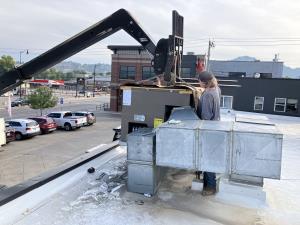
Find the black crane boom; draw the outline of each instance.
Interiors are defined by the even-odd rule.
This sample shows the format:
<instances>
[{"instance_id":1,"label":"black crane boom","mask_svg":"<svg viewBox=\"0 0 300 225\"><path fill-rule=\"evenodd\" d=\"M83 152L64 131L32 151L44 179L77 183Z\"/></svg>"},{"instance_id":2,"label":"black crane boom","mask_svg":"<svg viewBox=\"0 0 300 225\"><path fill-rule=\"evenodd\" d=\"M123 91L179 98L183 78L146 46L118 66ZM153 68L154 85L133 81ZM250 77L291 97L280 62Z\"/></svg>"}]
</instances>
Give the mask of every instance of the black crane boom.
<instances>
[{"instance_id":1,"label":"black crane boom","mask_svg":"<svg viewBox=\"0 0 300 225\"><path fill-rule=\"evenodd\" d=\"M167 39L163 39L158 46L155 45L149 36L141 27L137 21L131 16L129 12L124 9L120 9L116 12L81 32L49 50L37 57L22 65L0 75L0 95L5 93L20 85L24 80L31 79L34 74L44 71L56 64L64 60L86 48L96 43L122 29L126 32L142 45L154 58L153 63L156 74L164 74L164 78L167 82L171 80L171 75L178 77L180 76L180 72L183 43L183 17L179 15L176 11L173 11L173 34Z\"/></svg>"},{"instance_id":2,"label":"black crane boom","mask_svg":"<svg viewBox=\"0 0 300 225\"><path fill-rule=\"evenodd\" d=\"M41 72L64 60L86 48L98 42L116 32L122 29L130 35L144 47L150 54L154 55L156 46L148 35L144 31L135 19L125 9L120 9L111 15L86 29L85 30L70 38L28 62L12 70L0 75L0 94L2 94L21 84L25 79L31 79L34 74Z\"/></svg>"}]
</instances>

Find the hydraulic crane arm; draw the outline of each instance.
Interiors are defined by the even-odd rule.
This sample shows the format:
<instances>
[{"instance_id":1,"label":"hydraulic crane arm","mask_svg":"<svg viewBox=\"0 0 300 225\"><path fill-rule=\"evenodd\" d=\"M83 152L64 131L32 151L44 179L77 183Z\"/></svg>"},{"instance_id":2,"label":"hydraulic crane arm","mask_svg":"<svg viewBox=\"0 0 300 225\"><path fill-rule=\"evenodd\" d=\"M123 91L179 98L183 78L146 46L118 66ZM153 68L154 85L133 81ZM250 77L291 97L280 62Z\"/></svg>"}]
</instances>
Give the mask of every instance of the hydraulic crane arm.
<instances>
[{"instance_id":1,"label":"hydraulic crane arm","mask_svg":"<svg viewBox=\"0 0 300 225\"><path fill-rule=\"evenodd\" d=\"M86 48L94 44L116 32L122 29L130 35L154 56L156 47L151 39L144 31L135 19L124 9L120 9L106 18L74 36L37 57L26 63L12 70L0 75L0 95L1 95L21 84L25 79L31 79L34 74L44 71L56 64L64 60Z\"/></svg>"}]
</instances>

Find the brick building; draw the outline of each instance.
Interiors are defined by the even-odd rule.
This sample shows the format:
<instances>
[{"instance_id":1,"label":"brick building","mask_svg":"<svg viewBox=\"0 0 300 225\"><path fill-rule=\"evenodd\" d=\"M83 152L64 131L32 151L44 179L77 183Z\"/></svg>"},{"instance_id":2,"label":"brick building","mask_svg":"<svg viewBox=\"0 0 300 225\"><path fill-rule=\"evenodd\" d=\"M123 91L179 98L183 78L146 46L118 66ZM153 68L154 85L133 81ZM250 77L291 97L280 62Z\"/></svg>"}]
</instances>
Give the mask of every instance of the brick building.
<instances>
[{"instance_id":1,"label":"brick building","mask_svg":"<svg viewBox=\"0 0 300 225\"><path fill-rule=\"evenodd\" d=\"M282 76L282 62L261 62L257 61L248 63L236 61L218 62L212 60L211 69L220 80L230 80L234 79L234 83L223 81L225 85L221 85L222 96L221 97L221 107L235 110L274 114L294 116L300 116L299 106L300 100L300 93L298 89L300 84L300 80L292 79L281 79L277 77ZM122 107L122 91L119 86L130 81L138 81L147 79L155 75L151 63L151 55L140 46L108 46L109 49L113 51L112 58L111 81L111 90L110 107L112 111L121 111ZM183 56L181 78L194 78L196 75L196 69L195 64L199 56L191 54ZM215 70L227 71L226 74L218 74ZM261 76L255 76L258 72ZM274 66L269 66L270 63ZM218 65L223 67L217 67ZM233 76L230 71L234 74Z\"/></svg>"},{"instance_id":2,"label":"brick building","mask_svg":"<svg viewBox=\"0 0 300 225\"><path fill-rule=\"evenodd\" d=\"M109 49L113 51L112 58L111 75L112 73L111 80L111 89L110 106L112 111L121 111L122 92L119 86L129 81L137 81L150 78L154 75L153 67L152 69L151 64L151 56L143 47L139 46L108 46L108 50Z\"/></svg>"},{"instance_id":3,"label":"brick building","mask_svg":"<svg viewBox=\"0 0 300 225\"><path fill-rule=\"evenodd\" d=\"M113 51L112 57L111 70L111 88L110 107L111 111L121 111L122 103L122 92L120 89L120 85L130 81L138 81L145 80L156 75L151 65L152 56L141 46L118 46L114 45L107 48ZM184 55L182 62L182 78L189 78L194 77L196 73L196 69L195 65L198 56L192 54L188 55Z\"/></svg>"}]
</instances>

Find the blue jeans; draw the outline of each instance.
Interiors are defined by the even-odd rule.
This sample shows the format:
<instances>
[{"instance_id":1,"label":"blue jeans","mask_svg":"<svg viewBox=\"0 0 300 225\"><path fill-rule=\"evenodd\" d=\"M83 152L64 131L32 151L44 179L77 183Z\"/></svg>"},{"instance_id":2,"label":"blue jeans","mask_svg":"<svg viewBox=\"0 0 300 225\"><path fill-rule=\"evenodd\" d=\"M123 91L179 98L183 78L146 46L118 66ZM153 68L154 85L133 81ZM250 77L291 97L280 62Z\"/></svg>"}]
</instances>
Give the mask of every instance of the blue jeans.
<instances>
[{"instance_id":1,"label":"blue jeans","mask_svg":"<svg viewBox=\"0 0 300 225\"><path fill-rule=\"evenodd\" d=\"M204 187L207 187L216 189L216 174L211 172L204 172L204 179L203 177L204 183Z\"/></svg>"}]
</instances>

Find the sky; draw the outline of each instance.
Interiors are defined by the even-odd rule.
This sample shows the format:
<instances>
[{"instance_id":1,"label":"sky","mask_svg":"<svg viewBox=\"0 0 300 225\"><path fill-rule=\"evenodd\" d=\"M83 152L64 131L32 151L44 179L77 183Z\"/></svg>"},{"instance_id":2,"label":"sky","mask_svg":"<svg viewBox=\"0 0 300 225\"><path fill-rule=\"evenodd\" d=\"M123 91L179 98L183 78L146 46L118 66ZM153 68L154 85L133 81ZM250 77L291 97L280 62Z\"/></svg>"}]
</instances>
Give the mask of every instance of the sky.
<instances>
[{"instance_id":1,"label":"sky","mask_svg":"<svg viewBox=\"0 0 300 225\"><path fill-rule=\"evenodd\" d=\"M0 55L11 55L18 61L21 54L22 61L26 62L108 16L120 8L128 10L152 38L155 44L161 38L167 38L171 34L172 20L172 10L177 10L184 18L184 52L193 52L197 54L207 54L208 40L214 41L215 46L211 51L211 59L227 60L246 55L262 60L272 60L277 53L280 60L290 67L300 67L300 1L294 0L238 0L180 0L159 1L155 0L125 0L121 1L113 0L90 0L86 1L80 0L8 0L0 0ZM139 44L123 31L119 32L88 48L68 59L74 61L84 63L111 63L111 51L107 49L107 45L134 45Z\"/></svg>"}]
</instances>

